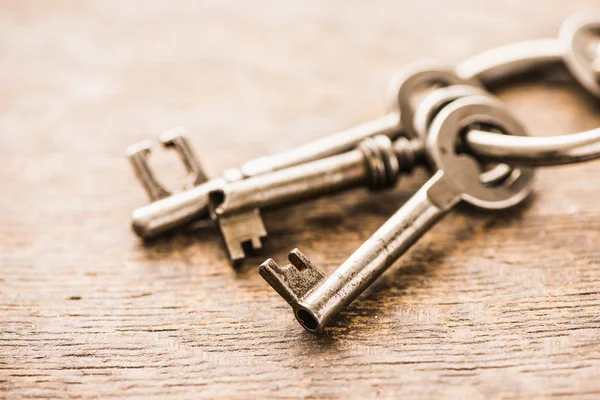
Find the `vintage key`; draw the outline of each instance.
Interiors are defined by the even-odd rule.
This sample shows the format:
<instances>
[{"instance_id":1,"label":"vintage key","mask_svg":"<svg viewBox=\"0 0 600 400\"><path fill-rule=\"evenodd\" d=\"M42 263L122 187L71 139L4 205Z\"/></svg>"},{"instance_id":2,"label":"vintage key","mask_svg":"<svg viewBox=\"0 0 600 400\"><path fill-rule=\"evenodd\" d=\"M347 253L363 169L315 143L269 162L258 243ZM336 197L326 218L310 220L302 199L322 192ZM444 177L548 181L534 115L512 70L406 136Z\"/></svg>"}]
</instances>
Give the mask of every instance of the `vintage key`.
<instances>
[{"instance_id":1,"label":"vintage key","mask_svg":"<svg viewBox=\"0 0 600 400\"><path fill-rule=\"evenodd\" d=\"M388 188L394 185L401 173L407 173L422 160L423 152L422 140L401 137L392 142L388 137L382 135L363 140L357 149L341 154L262 175L228 183L210 193L210 209L212 218L218 222L230 257L234 265L245 258L244 244L248 244L255 250L261 248L261 238L267 235L259 210L313 198L363 185L367 186L373 190Z\"/></svg>"},{"instance_id":2,"label":"vintage key","mask_svg":"<svg viewBox=\"0 0 600 400\"><path fill-rule=\"evenodd\" d=\"M328 278L321 272L297 249L293 250L289 257L291 264L281 268L270 258L259 267L260 275L290 304L299 323L310 332L322 332L325 326L388 268L446 213L462 200L473 205L491 210L508 208L519 203L530 194L533 170L526 168L516 169L504 180L493 185L484 184L481 179L481 167L475 159L467 154L457 154L456 146L464 132L474 126L478 129L492 127L510 135L525 135L523 127L508 112L500 102L485 96L471 96L456 100L442 109L430 125L427 143L427 154L431 163L437 170L433 177L375 233L337 269Z\"/></svg>"},{"instance_id":3,"label":"vintage key","mask_svg":"<svg viewBox=\"0 0 600 400\"><path fill-rule=\"evenodd\" d=\"M132 228L141 238L148 239L199 219L208 217L207 207L210 192L223 186L228 182L239 180L252 176L264 174L270 171L306 162L356 146L359 140L377 134L395 136L399 135L398 118L390 114L385 117L312 143L276 156L267 157L244 164L239 170L233 169L226 171L223 178L207 179L192 149L184 130L180 128L166 132L159 137L164 146L176 149L190 176L189 182L181 192L171 193L158 182L148 164L148 158L152 145L147 141L133 145L128 148L127 154L139 180L153 203L135 210L132 215Z\"/></svg>"},{"instance_id":4,"label":"vintage key","mask_svg":"<svg viewBox=\"0 0 600 400\"><path fill-rule=\"evenodd\" d=\"M415 93L421 89L458 84L480 85L476 78L460 78L454 73L452 68L438 63L429 62L425 63L420 62L408 66L401 70L391 84L389 92L394 94L393 108L386 116L282 153L250 161L239 168L226 171L222 178L207 180L183 130L179 129L161 135L161 141L165 146L174 148L179 154L190 175L190 183L181 192L171 193L162 186L154 176L147 161L151 146L147 141L131 146L127 153L138 178L144 187L152 203L135 210L132 215L132 228L139 236L145 239L150 238L208 216L207 209L210 192L222 187L228 182L236 181L280 170L345 152L354 148L365 138L383 135L393 138L400 136L403 132L410 137L415 137L412 120ZM260 230L260 226L256 224L255 229Z\"/></svg>"}]
</instances>

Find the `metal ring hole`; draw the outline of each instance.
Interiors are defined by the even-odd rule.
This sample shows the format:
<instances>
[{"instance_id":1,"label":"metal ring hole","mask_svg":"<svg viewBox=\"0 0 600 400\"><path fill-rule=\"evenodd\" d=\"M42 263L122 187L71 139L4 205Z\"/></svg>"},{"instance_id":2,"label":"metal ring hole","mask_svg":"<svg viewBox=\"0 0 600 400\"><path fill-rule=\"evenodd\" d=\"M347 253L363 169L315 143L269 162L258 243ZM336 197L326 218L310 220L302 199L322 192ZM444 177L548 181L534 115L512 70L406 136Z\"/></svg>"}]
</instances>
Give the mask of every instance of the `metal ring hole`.
<instances>
[{"instance_id":1,"label":"metal ring hole","mask_svg":"<svg viewBox=\"0 0 600 400\"><path fill-rule=\"evenodd\" d=\"M462 154L475 158L481 170L480 181L485 187L494 187L509 184L519 177L520 171L506 164L498 163L490 163L479 159L471 153L465 143L465 135L471 130L480 130L504 135L506 133L496 126L491 124L483 123L476 123L465 126L457 137L455 148L456 154Z\"/></svg>"}]
</instances>

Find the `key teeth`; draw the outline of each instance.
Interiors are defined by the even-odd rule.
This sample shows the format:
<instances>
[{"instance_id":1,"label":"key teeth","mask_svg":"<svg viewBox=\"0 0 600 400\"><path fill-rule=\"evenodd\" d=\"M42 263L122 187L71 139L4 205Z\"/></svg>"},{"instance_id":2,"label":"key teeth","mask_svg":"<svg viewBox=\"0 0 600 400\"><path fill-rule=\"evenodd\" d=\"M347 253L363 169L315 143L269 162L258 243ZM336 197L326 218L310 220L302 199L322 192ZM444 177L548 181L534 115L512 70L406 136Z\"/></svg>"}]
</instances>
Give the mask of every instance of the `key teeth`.
<instances>
[{"instance_id":1,"label":"key teeth","mask_svg":"<svg viewBox=\"0 0 600 400\"><path fill-rule=\"evenodd\" d=\"M174 128L159 135L159 140L165 148L172 148L177 152L189 175L190 179L190 183L185 186L185 190L209 181L196 156L187 136L187 131L183 128ZM126 149L126 155L129 159L139 180L147 193L148 196L152 202L162 199L171 195L172 193L163 187L156 178L148 162L148 158L151 153L152 147L152 142L146 140L141 142L133 144Z\"/></svg>"},{"instance_id":2,"label":"key teeth","mask_svg":"<svg viewBox=\"0 0 600 400\"><path fill-rule=\"evenodd\" d=\"M148 195L149 199L153 202L169 196L171 193L162 186L158 181L148 163L148 158L151 153L152 145L151 141L145 140L129 146L126 150L126 155L130 162L139 181Z\"/></svg>"},{"instance_id":3,"label":"key teeth","mask_svg":"<svg viewBox=\"0 0 600 400\"><path fill-rule=\"evenodd\" d=\"M290 290L284 278L285 274L284 270L279 267L273 259L268 259L258 267L258 271L262 278L289 304L293 304L298 302L298 300L295 296L292 290Z\"/></svg>"},{"instance_id":4,"label":"key teeth","mask_svg":"<svg viewBox=\"0 0 600 400\"><path fill-rule=\"evenodd\" d=\"M239 265L245 257L243 243L249 243L254 251L262 248L261 238L267 236L266 230L258 209L254 209L231 215L219 217L218 220L221 231L233 265Z\"/></svg>"},{"instance_id":5,"label":"key teeth","mask_svg":"<svg viewBox=\"0 0 600 400\"><path fill-rule=\"evenodd\" d=\"M259 236L252 237L247 240L228 240L228 238L225 239L227 248L230 256L231 261L234 266L238 266L242 263L246 256L246 254L243 245L245 243L250 243L253 252L262 249L261 237L266 236L266 233L260 233Z\"/></svg>"},{"instance_id":6,"label":"key teeth","mask_svg":"<svg viewBox=\"0 0 600 400\"><path fill-rule=\"evenodd\" d=\"M294 307L299 305L303 298L310 292L321 284L325 278L325 275L313 265L304 254L297 249L293 249L289 256L290 263L281 269L272 259L269 259L259 266L258 272L277 292L284 300Z\"/></svg>"},{"instance_id":7,"label":"key teeth","mask_svg":"<svg viewBox=\"0 0 600 400\"><path fill-rule=\"evenodd\" d=\"M288 255L288 259L292 265L293 265L300 271L310 268L315 269L315 268L310 261L298 248L294 248Z\"/></svg>"}]
</instances>

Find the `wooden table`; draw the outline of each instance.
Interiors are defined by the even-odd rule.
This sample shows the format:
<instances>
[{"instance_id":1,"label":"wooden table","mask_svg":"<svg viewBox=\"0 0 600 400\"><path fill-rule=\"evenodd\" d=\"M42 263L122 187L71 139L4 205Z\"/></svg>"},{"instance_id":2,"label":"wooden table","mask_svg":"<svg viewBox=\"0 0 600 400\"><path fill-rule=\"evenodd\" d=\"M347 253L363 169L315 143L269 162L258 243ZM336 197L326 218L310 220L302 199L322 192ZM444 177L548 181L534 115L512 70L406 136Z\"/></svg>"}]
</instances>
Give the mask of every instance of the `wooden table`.
<instances>
[{"instance_id":1,"label":"wooden table","mask_svg":"<svg viewBox=\"0 0 600 400\"><path fill-rule=\"evenodd\" d=\"M0 7L0 185L0 398L124 397L187 398L207 397L412 398L599 398L600 389L600 164L596 163L538 171L533 199L516 209L493 215L464 206L447 217L343 314L322 337L304 333L281 298L256 274L256 266L269 256L283 264L288 251L299 246L323 271L331 272L428 178L423 170L401 181L396 190L375 194L361 190L264 213L269 236L262 251L238 270L230 268L219 233L210 225L143 245L128 228L131 210L147 202L123 154L126 146L174 126L186 126L206 168L215 175L252 158L280 151L384 114L386 84L396 68L423 57L455 62L492 47L516 41L555 36L562 20L572 11L599 4L594 0L536 1L323 2L316 0L299 2L149 1L144 2L59 0L55 1L5 1ZM557 79L542 83L529 80L498 92L534 135L556 135L600 126L599 104L571 82ZM158 150L152 159L163 181L175 187L183 172L174 156Z\"/></svg>"}]
</instances>

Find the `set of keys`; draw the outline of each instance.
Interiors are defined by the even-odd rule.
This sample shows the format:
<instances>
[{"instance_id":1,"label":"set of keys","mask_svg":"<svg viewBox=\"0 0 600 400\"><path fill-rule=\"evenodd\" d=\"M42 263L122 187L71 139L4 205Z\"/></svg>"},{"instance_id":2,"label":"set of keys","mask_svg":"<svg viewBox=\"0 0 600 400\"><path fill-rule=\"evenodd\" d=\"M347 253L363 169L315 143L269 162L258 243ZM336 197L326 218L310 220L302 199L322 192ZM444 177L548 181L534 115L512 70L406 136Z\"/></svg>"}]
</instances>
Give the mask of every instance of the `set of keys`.
<instances>
[{"instance_id":1,"label":"set of keys","mask_svg":"<svg viewBox=\"0 0 600 400\"><path fill-rule=\"evenodd\" d=\"M485 52L454 67L435 62L415 63L399 71L390 85L391 111L382 117L317 141L279 154L256 159L213 179L207 178L184 130L176 129L160 135L160 142L178 153L189 175L188 185L178 192L172 194L158 182L147 162L153 143L145 142L130 146L127 156L152 203L133 211L133 230L145 240L209 218L217 222L233 264L242 262L248 249L259 250L267 233L262 217L263 211L363 186L375 191L394 187L401 176L422 165L433 175L400 209L328 277L296 248L289 255L290 264L282 267L270 258L258 267L258 272L292 308L298 321L308 331L319 332L459 202L490 210L501 210L517 205L530 194L535 167L581 162L600 157L600 129L554 137L529 137L521 123L513 117L509 109L489 92L490 88L517 75L564 64L574 79L592 95L600 98L600 14L586 12L574 14L565 21L557 38L514 44Z\"/></svg>"}]
</instances>

